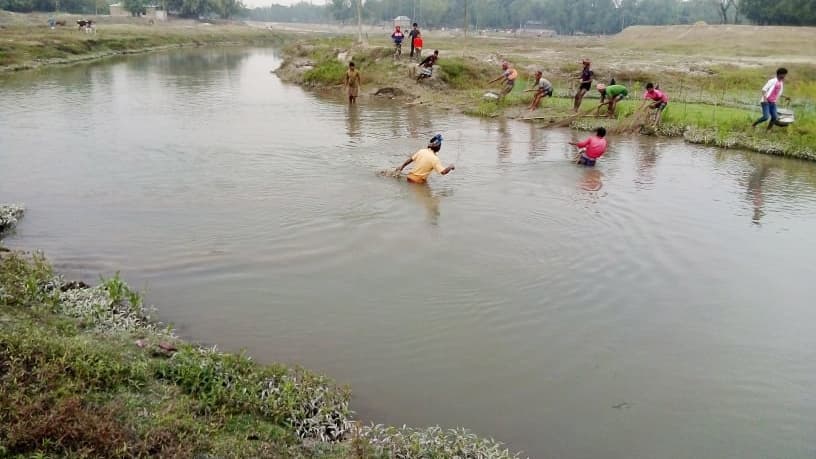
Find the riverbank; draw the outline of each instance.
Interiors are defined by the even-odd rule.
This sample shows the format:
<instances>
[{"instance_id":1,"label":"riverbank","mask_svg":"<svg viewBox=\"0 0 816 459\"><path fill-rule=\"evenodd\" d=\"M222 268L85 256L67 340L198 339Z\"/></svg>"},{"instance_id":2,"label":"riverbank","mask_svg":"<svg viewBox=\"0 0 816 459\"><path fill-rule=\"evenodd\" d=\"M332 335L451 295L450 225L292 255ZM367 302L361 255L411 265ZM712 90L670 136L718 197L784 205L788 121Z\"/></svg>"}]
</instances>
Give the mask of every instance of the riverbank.
<instances>
[{"instance_id":1,"label":"riverbank","mask_svg":"<svg viewBox=\"0 0 816 459\"><path fill-rule=\"evenodd\" d=\"M788 54L771 53L767 46L739 49L737 54L722 45L723 36L749 36L758 32L756 27L674 26L670 27L634 27L614 37L565 37L543 38L521 37L473 37L466 39L435 32L425 33L426 54L437 47L441 57L432 79L416 83L412 77L417 66L405 57L395 62L386 36L373 38L368 46L358 46L348 37L303 39L284 47L284 62L277 72L283 80L317 89L339 91L346 62L353 59L363 75L363 94L373 95L379 91L406 104L425 104L458 111L475 116L516 118L546 126L564 121L570 114L575 85L573 75L579 70L581 57L592 57L597 81L614 80L630 88L630 98L619 105L618 120L579 119L567 124L575 128L589 128L602 124L612 127L627 125L646 83L655 82L670 95L671 101L659 130L646 132L652 135L681 136L690 142L816 160L816 66L809 61L815 51L801 45L810 38L816 39L816 28L763 28L762 33L776 38ZM764 128L751 129L751 124L758 116L757 91L780 65L788 66L791 77L785 88L797 121L791 126L766 132ZM501 74L499 63L504 59L510 60L520 72L519 83L503 102L482 99L485 92L499 90L488 82ZM532 84L532 74L540 68L555 87L555 97L544 101L541 108L532 114L525 109L533 96L523 91ZM598 93L593 90L585 97L583 109L598 104Z\"/></svg>"},{"instance_id":2,"label":"riverbank","mask_svg":"<svg viewBox=\"0 0 816 459\"><path fill-rule=\"evenodd\" d=\"M51 29L47 25L47 14L13 14L0 11L0 73L33 69L45 66L76 63L120 55L142 53L182 47L252 45L262 46L277 45L283 42L285 34L258 27L252 27L238 23L216 25L187 20L175 20L150 24L147 20L139 18L113 18L102 16L91 18L98 21L95 33L89 34L77 30L76 21L81 16L61 14L57 19L66 21L66 26Z\"/></svg>"},{"instance_id":3,"label":"riverbank","mask_svg":"<svg viewBox=\"0 0 816 459\"><path fill-rule=\"evenodd\" d=\"M350 390L325 377L302 368L279 365L260 365L244 354L230 354L184 341L167 325L155 320L155 310L146 306L140 293L130 288L117 274L93 287L58 275L43 255L0 250L0 407L0 457L58 456L63 457L295 457L330 458L361 457L517 457L497 442L477 437L465 430L417 429L359 424L349 407ZM4 230L10 230L22 214L21 207L0 206L0 213L8 217Z\"/></svg>"}]
</instances>

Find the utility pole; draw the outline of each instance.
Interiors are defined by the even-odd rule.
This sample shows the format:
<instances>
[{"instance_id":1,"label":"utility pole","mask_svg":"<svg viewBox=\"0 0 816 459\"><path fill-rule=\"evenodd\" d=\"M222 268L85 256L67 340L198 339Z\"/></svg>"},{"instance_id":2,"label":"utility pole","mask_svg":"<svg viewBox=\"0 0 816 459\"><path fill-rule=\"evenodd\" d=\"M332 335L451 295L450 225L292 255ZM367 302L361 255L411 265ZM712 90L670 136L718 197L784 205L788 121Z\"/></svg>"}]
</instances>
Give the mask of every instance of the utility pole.
<instances>
[{"instance_id":1,"label":"utility pole","mask_svg":"<svg viewBox=\"0 0 816 459\"><path fill-rule=\"evenodd\" d=\"M468 30L468 22L469 24L468 17L468 1L464 0L464 34L465 38L467 38Z\"/></svg>"},{"instance_id":2,"label":"utility pole","mask_svg":"<svg viewBox=\"0 0 816 459\"><path fill-rule=\"evenodd\" d=\"M357 0L357 14L358 36L358 43L363 44L362 21L362 0Z\"/></svg>"}]
</instances>

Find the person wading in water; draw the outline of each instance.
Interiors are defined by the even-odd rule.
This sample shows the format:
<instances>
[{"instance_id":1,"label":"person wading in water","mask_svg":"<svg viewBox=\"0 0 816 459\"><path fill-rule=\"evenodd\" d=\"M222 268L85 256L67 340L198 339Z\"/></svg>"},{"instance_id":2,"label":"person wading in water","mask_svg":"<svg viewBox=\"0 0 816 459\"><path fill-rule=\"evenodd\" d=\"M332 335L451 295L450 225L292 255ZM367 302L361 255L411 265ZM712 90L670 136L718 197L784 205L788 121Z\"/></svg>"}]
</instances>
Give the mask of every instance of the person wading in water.
<instances>
[{"instance_id":1,"label":"person wading in water","mask_svg":"<svg viewBox=\"0 0 816 459\"><path fill-rule=\"evenodd\" d=\"M344 85L347 90L349 104L356 104L356 98L358 97L359 87L361 84L361 79L360 72L355 67L355 63L350 62L346 73L344 77Z\"/></svg>"},{"instance_id":2,"label":"person wading in water","mask_svg":"<svg viewBox=\"0 0 816 459\"><path fill-rule=\"evenodd\" d=\"M431 138L427 147L418 151L405 161L401 166L396 169L396 173L399 174L410 164L414 162L414 166L407 176L407 180L412 183L419 184L425 184L429 175L435 170L442 175L446 175L456 169L453 164L446 167L442 166L441 162L438 156L443 139L440 133Z\"/></svg>"}]
</instances>

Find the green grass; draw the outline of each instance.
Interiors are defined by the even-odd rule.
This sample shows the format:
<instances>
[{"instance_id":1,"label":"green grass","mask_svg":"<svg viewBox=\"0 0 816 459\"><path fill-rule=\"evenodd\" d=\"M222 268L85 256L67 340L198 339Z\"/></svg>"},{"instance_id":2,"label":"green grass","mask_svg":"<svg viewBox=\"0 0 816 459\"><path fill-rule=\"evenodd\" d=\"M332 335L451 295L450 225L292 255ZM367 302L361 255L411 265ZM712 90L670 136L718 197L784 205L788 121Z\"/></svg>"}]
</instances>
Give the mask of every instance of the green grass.
<instances>
[{"instance_id":1,"label":"green grass","mask_svg":"<svg viewBox=\"0 0 816 459\"><path fill-rule=\"evenodd\" d=\"M349 390L305 369L276 364L260 365L244 354L223 353L180 341L172 332L149 321L141 297L117 275L90 288L61 280L43 256L4 251L0 256L0 408L0 457L134 458L139 457L280 457L295 458L490 457L511 459L517 457L496 441L480 438L463 429L444 431L437 427L422 429L395 428L378 425L362 426L351 419Z\"/></svg>"},{"instance_id":2,"label":"green grass","mask_svg":"<svg viewBox=\"0 0 816 459\"><path fill-rule=\"evenodd\" d=\"M440 78L449 85L452 89L461 90L479 88L485 87L490 78L490 69L484 64L472 58L452 57L439 59L439 66L441 70Z\"/></svg>"},{"instance_id":3,"label":"green grass","mask_svg":"<svg viewBox=\"0 0 816 459\"><path fill-rule=\"evenodd\" d=\"M97 316L77 318L62 313L73 307L68 292L60 291L60 282L43 256L5 253L0 258L0 407L0 456L29 457L36 454L55 457L192 457L201 453L224 457L296 457L313 455L301 439L340 439L341 422L347 422L349 392L323 377L301 369L277 365L261 366L245 356L220 353L187 344L153 328L137 325L126 331L98 328L112 321ZM72 290L88 294L81 298L92 300L96 291L108 306L95 313L142 316L141 298L117 276L104 280L97 289ZM345 444L324 443L318 447L330 457L347 449ZM167 341L179 350L170 358L156 346ZM144 346L135 345L138 338Z\"/></svg>"},{"instance_id":4,"label":"green grass","mask_svg":"<svg viewBox=\"0 0 816 459\"><path fill-rule=\"evenodd\" d=\"M125 24L101 24L96 35L80 33L70 27L53 30L45 26L23 25L8 25L2 30L3 38L0 42L0 70L18 70L32 68L45 64L66 63L126 52L138 52L158 48L178 46L194 46L236 44L276 44L284 41L284 35L259 28L231 25L200 27L184 27L169 25L156 26Z\"/></svg>"}]
</instances>

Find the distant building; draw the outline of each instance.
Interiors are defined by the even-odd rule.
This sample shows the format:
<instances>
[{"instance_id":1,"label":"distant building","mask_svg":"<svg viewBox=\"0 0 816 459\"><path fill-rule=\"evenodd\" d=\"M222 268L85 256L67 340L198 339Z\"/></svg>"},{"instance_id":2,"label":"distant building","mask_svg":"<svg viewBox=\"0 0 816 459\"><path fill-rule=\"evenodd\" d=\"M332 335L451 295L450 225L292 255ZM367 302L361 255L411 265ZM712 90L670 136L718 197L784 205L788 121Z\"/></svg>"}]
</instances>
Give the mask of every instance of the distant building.
<instances>
[{"instance_id":1,"label":"distant building","mask_svg":"<svg viewBox=\"0 0 816 459\"><path fill-rule=\"evenodd\" d=\"M150 5L145 7L145 12L143 16L147 18L156 20L163 21L167 19L167 14L165 10L161 10L159 6L154 5Z\"/></svg>"},{"instance_id":2,"label":"distant building","mask_svg":"<svg viewBox=\"0 0 816 459\"><path fill-rule=\"evenodd\" d=\"M394 18L393 23L394 26L399 26L404 30L411 28L412 24L411 19L406 16L399 16Z\"/></svg>"},{"instance_id":3,"label":"distant building","mask_svg":"<svg viewBox=\"0 0 816 459\"><path fill-rule=\"evenodd\" d=\"M167 14L165 10L161 10L159 6L155 5L145 6L145 13L140 16L153 20L163 21L167 19ZM131 16L130 11L126 10L122 4L117 3L109 6L110 10L110 16Z\"/></svg>"},{"instance_id":4,"label":"distant building","mask_svg":"<svg viewBox=\"0 0 816 459\"><path fill-rule=\"evenodd\" d=\"M547 37L556 36L556 31L546 28L544 24L540 21L526 21L518 31L520 34Z\"/></svg>"},{"instance_id":5,"label":"distant building","mask_svg":"<svg viewBox=\"0 0 816 459\"><path fill-rule=\"evenodd\" d=\"M121 3L116 3L109 6L110 12L110 16L131 16L131 13L125 9Z\"/></svg>"}]
</instances>

